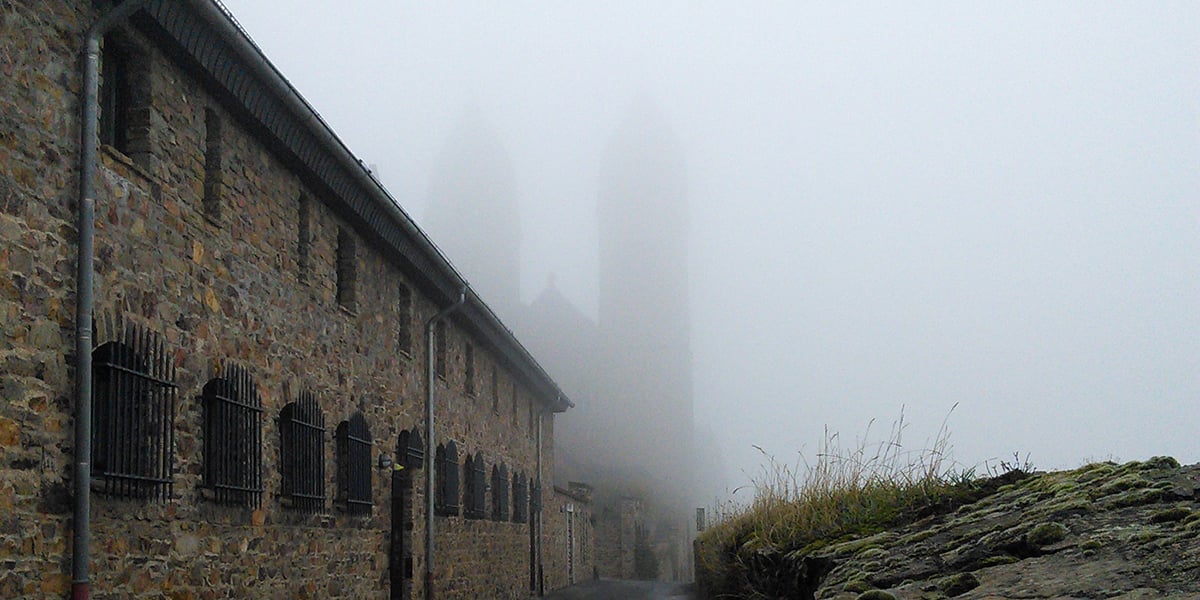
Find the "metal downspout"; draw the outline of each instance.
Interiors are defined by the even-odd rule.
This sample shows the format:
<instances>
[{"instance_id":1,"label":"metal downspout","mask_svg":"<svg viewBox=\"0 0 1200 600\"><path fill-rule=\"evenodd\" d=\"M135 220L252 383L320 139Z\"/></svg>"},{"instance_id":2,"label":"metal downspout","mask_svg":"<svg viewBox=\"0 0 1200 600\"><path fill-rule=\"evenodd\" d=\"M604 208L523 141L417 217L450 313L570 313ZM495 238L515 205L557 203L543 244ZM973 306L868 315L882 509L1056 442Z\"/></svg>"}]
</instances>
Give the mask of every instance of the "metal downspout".
<instances>
[{"instance_id":1,"label":"metal downspout","mask_svg":"<svg viewBox=\"0 0 1200 600\"><path fill-rule=\"evenodd\" d=\"M543 445L542 432L543 417L544 411L539 410L535 413L537 417L536 426L536 463L539 495L538 510L535 516L537 546L536 551L536 557L538 574L537 591L539 596L543 596L545 592L543 554L543 516L546 500L543 482L543 454L542 449Z\"/></svg>"},{"instance_id":2,"label":"metal downspout","mask_svg":"<svg viewBox=\"0 0 1200 600\"><path fill-rule=\"evenodd\" d=\"M424 549L426 570L424 580L426 600L433 600L435 591L434 586L434 543L435 465L434 404L435 362L434 334L436 323L445 318L465 303L468 288L465 284L461 289L458 300L440 311L427 321L425 331L427 368L426 381L425 427L426 433L425 470L425 545Z\"/></svg>"},{"instance_id":3,"label":"metal downspout","mask_svg":"<svg viewBox=\"0 0 1200 600\"><path fill-rule=\"evenodd\" d=\"M98 144L100 41L106 33L145 4L147 0L128 0L101 17L88 31L85 38L83 74L83 96L79 177L78 248L76 290L76 383L75 410L74 481L75 486L72 558L72 600L87 600L89 593L90 496L91 462L92 329L94 262L95 179Z\"/></svg>"}]
</instances>

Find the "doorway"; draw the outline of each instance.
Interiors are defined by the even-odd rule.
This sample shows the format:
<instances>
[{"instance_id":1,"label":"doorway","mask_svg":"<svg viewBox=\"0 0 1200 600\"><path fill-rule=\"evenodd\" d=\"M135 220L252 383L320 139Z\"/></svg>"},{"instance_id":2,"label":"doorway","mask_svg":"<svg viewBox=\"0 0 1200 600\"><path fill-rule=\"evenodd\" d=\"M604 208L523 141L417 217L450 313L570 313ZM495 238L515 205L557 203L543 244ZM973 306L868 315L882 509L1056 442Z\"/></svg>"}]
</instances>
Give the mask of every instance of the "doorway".
<instances>
[{"instance_id":1,"label":"doorway","mask_svg":"<svg viewBox=\"0 0 1200 600\"><path fill-rule=\"evenodd\" d=\"M389 551L390 600L410 600L413 596L414 556L414 472L423 465L423 444L420 434L415 429L402 431L397 442L395 460L391 472L391 525Z\"/></svg>"}]
</instances>

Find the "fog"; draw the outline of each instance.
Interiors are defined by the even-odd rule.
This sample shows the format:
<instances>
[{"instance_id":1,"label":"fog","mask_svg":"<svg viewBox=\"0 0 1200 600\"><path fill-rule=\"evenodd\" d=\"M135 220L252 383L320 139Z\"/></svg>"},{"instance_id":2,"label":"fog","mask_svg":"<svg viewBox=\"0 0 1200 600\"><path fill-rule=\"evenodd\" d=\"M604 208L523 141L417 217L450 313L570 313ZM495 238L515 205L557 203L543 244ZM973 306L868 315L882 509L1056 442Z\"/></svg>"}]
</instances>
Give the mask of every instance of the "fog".
<instances>
[{"instance_id":1,"label":"fog","mask_svg":"<svg viewBox=\"0 0 1200 600\"><path fill-rule=\"evenodd\" d=\"M760 470L764 452L788 463L813 450L828 428L853 439L873 420L882 435L904 410L906 448L925 445L948 415L954 459L967 469L1026 454L1041 469L1169 454L1185 462L1200 461L1200 37L1200 3L845 4L668 2L571 2L447 3L224 0L272 61L441 246L454 234L431 205L439 162L464 128L486 132L508 203L519 214L519 303L533 303L553 275L555 288L586 316L599 320L602 279L598 211L605 154L625 118L644 104L661 114L680 150L687 201L673 210L687 232L686 290L696 439L712 489L735 489Z\"/></svg>"}]
</instances>

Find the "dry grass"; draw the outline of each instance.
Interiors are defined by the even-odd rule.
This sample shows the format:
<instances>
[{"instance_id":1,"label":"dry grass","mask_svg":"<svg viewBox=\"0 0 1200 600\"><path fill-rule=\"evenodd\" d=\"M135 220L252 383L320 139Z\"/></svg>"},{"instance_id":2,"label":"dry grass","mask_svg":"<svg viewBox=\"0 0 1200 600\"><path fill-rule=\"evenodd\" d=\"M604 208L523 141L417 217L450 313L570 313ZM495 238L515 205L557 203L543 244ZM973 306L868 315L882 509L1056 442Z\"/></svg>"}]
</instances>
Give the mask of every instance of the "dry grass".
<instances>
[{"instance_id":1,"label":"dry grass","mask_svg":"<svg viewBox=\"0 0 1200 600\"><path fill-rule=\"evenodd\" d=\"M973 472L954 471L945 419L931 445L915 450L906 450L901 443L906 425L902 411L886 439L876 444L870 444L870 430L851 447L843 446L840 434L827 431L811 463L802 456L795 465L781 464L764 452L767 460L761 475L754 480L755 497L748 505L722 504L714 510L715 524L699 536L698 571L713 594L734 593L741 597L754 597L753 590L745 589L748 579L744 572L757 552L779 552L808 554L833 541L852 535L868 534L945 503L964 493L973 477Z\"/></svg>"}]
</instances>

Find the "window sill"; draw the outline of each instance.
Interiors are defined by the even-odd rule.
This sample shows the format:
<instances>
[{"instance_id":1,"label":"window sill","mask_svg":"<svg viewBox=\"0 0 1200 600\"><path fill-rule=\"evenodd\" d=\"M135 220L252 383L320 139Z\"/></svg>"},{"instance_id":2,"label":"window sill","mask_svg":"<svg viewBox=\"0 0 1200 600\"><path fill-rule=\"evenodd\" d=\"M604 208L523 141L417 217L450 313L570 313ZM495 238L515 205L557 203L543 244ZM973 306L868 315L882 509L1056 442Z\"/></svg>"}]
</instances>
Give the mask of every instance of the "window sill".
<instances>
[{"instance_id":1,"label":"window sill","mask_svg":"<svg viewBox=\"0 0 1200 600\"><path fill-rule=\"evenodd\" d=\"M130 169L143 178L152 181L156 179L144 166L140 165L131 157L115 147L109 144L101 144L100 147L103 155L111 159L115 162Z\"/></svg>"},{"instance_id":2,"label":"window sill","mask_svg":"<svg viewBox=\"0 0 1200 600\"><path fill-rule=\"evenodd\" d=\"M153 175L150 170L136 162L130 157L113 146L103 143L100 147L100 161L104 167L131 181L140 181L150 186L150 191L156 200L160 199L163 182Z\"/></svg>"}]
</instances>

